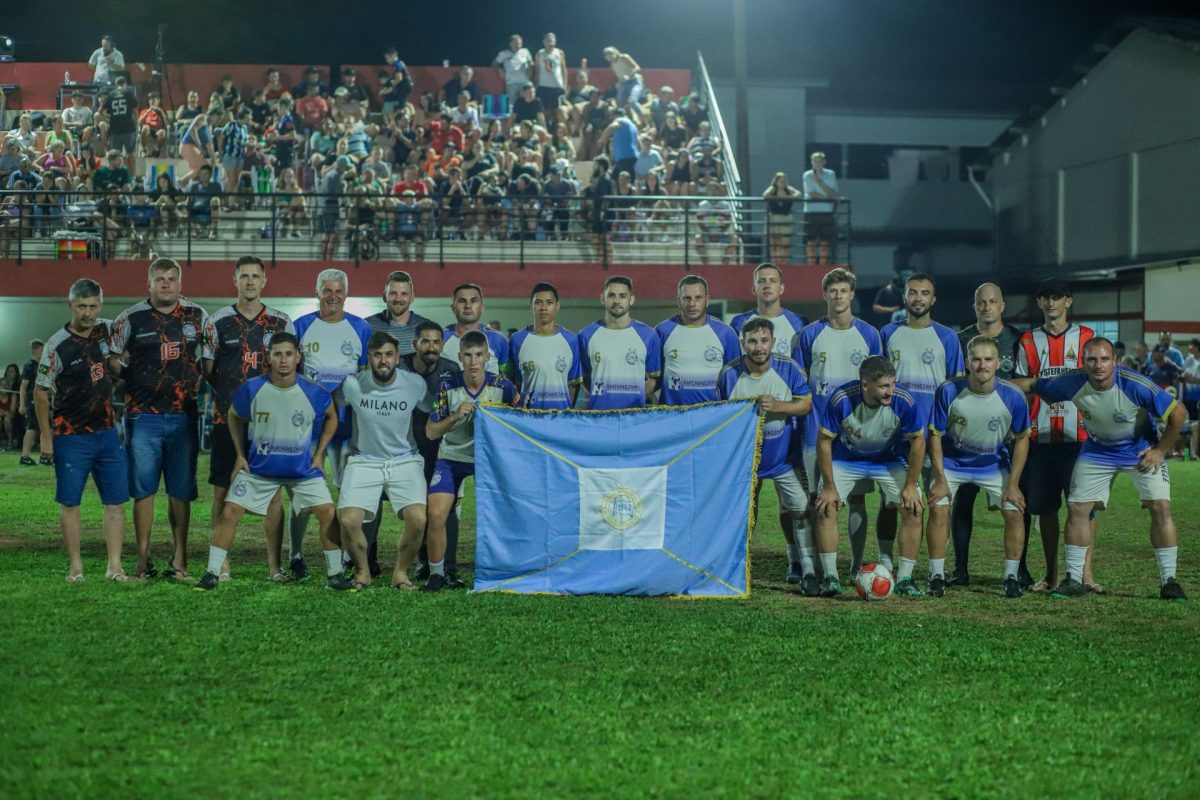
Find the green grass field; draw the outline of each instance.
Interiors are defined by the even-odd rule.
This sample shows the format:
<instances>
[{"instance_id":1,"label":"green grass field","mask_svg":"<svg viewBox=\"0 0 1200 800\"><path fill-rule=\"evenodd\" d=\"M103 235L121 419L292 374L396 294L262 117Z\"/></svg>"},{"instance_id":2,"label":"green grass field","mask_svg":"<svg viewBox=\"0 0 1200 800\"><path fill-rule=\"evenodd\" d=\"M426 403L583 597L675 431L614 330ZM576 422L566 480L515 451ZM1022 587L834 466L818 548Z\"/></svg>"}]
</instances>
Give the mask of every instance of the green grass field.
<instances>
[{"instance_id":1,"label":"green grass field","mask_svg":"<svg viewBox=\"0 0 1200 800\"><path fill-rule=\"evenodd\" d=\"M355 596L327 592L319 580L280 586L267 584L261 527L249 517L233 550L235 580L208 595L162 581L126 585L106 584L96 496L85 502L85 584L68 586L49 468L22 468L8 452L0 465L0 797L317 796L867 797L898 793L914 797L1200 797L1200 543L1200 464L1172 462L1181 543L1180 580L1196 599L1185 605L1160 602L1145 518L1126 483L1118 483L1113 509L1101 518L1095 574L1111 593L1065 602L1034 595L1012 602L999 597L999 516L980 514L972 556L973 584L940 600L894 598L884 603L806 599L786 591L784 551L769 487L753 549L753 596L745 601L426 595L377 588ZM193 517L192 571L202 571L208 539L208 494L203 489ZM154 538L160 565L167 551L164 522ZM469 553L474 512L467 506L463 553ZM384 532L390 556L397 531L395 522ZM314 534L309 563L320 561Z\"/></svg>"}]
</instances>

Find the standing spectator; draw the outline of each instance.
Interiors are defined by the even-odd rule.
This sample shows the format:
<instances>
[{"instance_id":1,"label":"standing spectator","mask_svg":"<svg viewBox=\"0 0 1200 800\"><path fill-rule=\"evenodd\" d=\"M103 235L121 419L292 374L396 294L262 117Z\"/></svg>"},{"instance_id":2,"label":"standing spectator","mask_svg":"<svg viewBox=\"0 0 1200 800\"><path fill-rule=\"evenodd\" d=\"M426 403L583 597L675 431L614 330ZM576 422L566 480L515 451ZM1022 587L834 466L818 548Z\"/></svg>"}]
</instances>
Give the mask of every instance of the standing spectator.
<instances>
[{"instance_id":1,"label":"standing spectator","mask_svg":"<svg viewBox=\"0 0 1200 800\"><path fill-rule=\"evenodd\" d=\"M872 310L878 316L876 320L877 327L890 323L893 319L893 314L904 309L903 296L904 278L898 273L892 276L887 284L880 288L874 299Z\"/></svg>"},{"instance_id":2,"label":"standing spectator","mask_svg":"<svg viewBox=\"0 0 1200 800\"><path fill-rule=\"evenodd\" d=\"M347 170L353 167L353 161L347 156L338 156L333 167L321 178L317 192L322 196L319 202L321 210L320 221L320 229L324 235L322 247L322 258L329 261L335 257L340 234L341 196L345 191L344 176Z\"/></svg>"},{"instance_id":3,"label":"standing spectator","mask_svg":"<svg viewBox=\"0 0 1200 800\"><path fill-rule=\"evenodd\" d=\"M800 191L790 186L786 174L781 171L776 173L769 188L764 192L767 208L767 231L769 244L770 260L778 264L788 263L790 254L792 233L792 208L794 201L803 195Z\"/></svg>"},{"instance_id":4,"label":"standing spectator","mask_svg":"<svg viewBox=\"0 0 1200 800\"><path fill-rule=\"evenodd\" d=\"M721 182L710 181L707 186L708 197L698 204L696 215L699 223L700 231L694 238L694 243L701 260L708 263L706 244L724 245L722 263L731 263L737 253L740 239L734 231L732 205L724 198L725 188Z\"/></svg>"},{"instance_id":5,"label":"standing spectator","mask_svg":"<svg viewBox=\"0 0 1200 800\"><path fill-rule=\"evenodd\" d=\"M1166 358L1182 369L1184 365L1184 357L1181 351L1177 348L1173 346L1173 339L1172 334L1168 331L1161 331L1159 335L1159 345L1163 348Z\"/></svg>"},{"instance_id":6,"label":"standing spectator","mask_svg":"<svg viewBox=\"0 0 1200 800\"><path fill-rule=\"evenodd\" d=\"M413 81L407 69L405 62L400 59L396 47L391 47L384 55L384 61L393 68L394 73L393 82L394 86L392 96L396 108L403 108L407 103L407 99L413 88Z\"/></svg>"},{"instance_id":7,"label":"standing spectator","mask_svg":"<svg viewBox=\"0 0 1200 800\"><path fill-rule=\"evenodd\" d=\"M1191 338L1188 347L1188 354L1184 363L1183 385L1185 405L1191 421L1190 428L1190 458L1194 460L1200 459L1200 338Z\"/></svg>"},{"instance_id":8,"label":"standing spectator","mask_svg":"<svg viewBox=\"0 0 1200 800\"><path fill-rule=\"evenodd\" d=\"M804 208L804 230L806 242L807 263L831 263L831 244L836 238L835 206L838 200L842 199L837 190L837 181L835 172L825 167L826 157L822 151L816 151L811 156L812 168L803 174Z\"/></svg>"},{"instance_id":9,"label":"standing spectator","mask_svg":"<svg viewBox=\"0 0 1200 800\"><path fill-rule=\"evenodd\" d=\"M108 136L109 148L124 152L131 172L136 172L135 159L137 147L136 101L131 90L127 88L125 76L117 76L115 84L115 88L104 105L104 109L108 116Z\"/></svg>"},{"instance_id":10,"label":"standing spectator","mask_svg":"<svg viewBox=\"0 0 1200 800\"><path fill-rule=\"evenodd\" d=\"M237 192L249 135L249 126L251 114L249 108L242 108L238 113L236 118L225 125L219 136L219 149L222 155L222 176L226 193L232 194Z\"/></svg>"},{"instance_id":11,"label":"standing spectator","mask_svg":"<svg viewBox=\"0 0 1200 800\"><path fill-rule=\"evenodd\" d=\"M477 104L481 96L479 89L473 79L474 72L472 67L464 64L455 75L441 87L438 98L441 103L448 104L456 99L462 92L466 92L471 102Z\"/></svg>"},{"instance_id":12,"label":"standing spectator","mask_svg":"<svg viewBox=\"0 0 1200 800\"><path fill-rule=\"evenodd\" d=\"M33 402L33 395L38 372L38 366L43 355L44 341L37 339L29 341L31 358L23 367L19 386L18 405L18 414L23 417L25 430L22 442L20 461L21 465L32 466L36 465L31 455L35 444L40 445L40 431L35 408ZM43 455L40 460L44 466L52 462Z\"/></svg>"},{"instance_id":13,"label":"standing spectator","mask_svg":"<svg viewBox=\"0 0 1200 800\"><path fill-rule=\"evenodd\" d=\"M295 120L291 112L292 106L291 100L284 96L278 101L277 106L279 118L275 126L274 132L268 140L274 145L275 164L277 168L281 169L292 166L294 159L294 148L296 143L302 140L296 129Z\"/></svg>"},{"instance_id":14,"label":"standing spectator","mask_svg":"<svg viewBox=\"0 0 1200 800\"><path fill-rule=\"evenodd\" d=\"M302 132L309 132L317 130L321 125L323 120L329 115L331 110L328 101L318 93L319 87L311 83L307 88L307 93L296 101L296 112L301 123Z\"/></svg>"},{"instance_id":15,"label":"standing spectator","mask_svg":"<svg viewBox=\"0 0 1200 800\"><path fill-rule=\"evenodd\" d=\"M567 85L566 54L556 46L556 35L551 32L544 35L543 48L537 52L534 62L535 83L537 84L537 97L542 103L544 112L549 123L548 127L552 134L560 120L559 111Z\"/></svg>"},{"instance_id":16,"label":"standing spectator","mask_svg":"<svg viewBox=\"0 0 1200 800\"><path fill-rule=\"evenodd\" d=\"M90 55L88 65L94 68L93 84L109 84L113 82L116 73L125 70L125 61L122 53L116 49L113 37L108 34L103 34L101 41L101 46Z\"/></svg>"},{"instance_id":17,"label":"standing spectator","mask_svg":"<svg viewBox=\"0 0 1200 800\"><path fill-rule=\"evenodd\" d=\"M610 139L612 140L612 152L613 162L612 175L614 179L622 172L633 174L638 156L638 131L636 126L623 109L619 107L614 111L614 120L604 131L597 143L598 148L602 151Z\"/></svg>"},{"instance_id":18,"label":"standing spectator","mask_svg":"<svg viewBox=\"0 0 1200 800\"><path fill-rule=\"evenodd\" d=\"M191 119L180 140L180 154L188 163L191 175L195 175L203 165L207 164L211 165L213 157L212 142L212 132L209 122L209 116L205 113L201 113Z\"/></svg>"},{"instance_id":19,"label":"standing spectator","mask_svg":"<svg viewBox=\"0 0 1200 800\"><path fill-rule=\"evenodd\" d=\"M5 437L0 442L0 447L8 449L16 449L18 436L16 426L18 401L20 385L20 370L17 364L13 363L8 365L3 376L0 380L0 429Z\"/></svg>"},{"instance_id":20,"label":"standing spectator","mask_svg":"<svg viewBox=\"0 0 1200 800\"><path fill-rule=\"evenodd\" d=\"M499 52L493 62L499 76L504 82L510 105L514 105L521 93L522 89L529 80L533 61L531 54L523 45L522 36L515 34L510 37L508 48Z\"/></svg>"},{"instance_id":21,"label":"standing spectator","mask_svg":"<svg viewBox=\"0 0 1200 800\"><path fill-rule=\"evenodd\" d=\"M644 92L644 85L640 67L630 54L620 52L616 47L610 46L604 49L603 54L612 69L617 80L617 107L641 119L640 101Z\"/></svg>"}]
</instances>

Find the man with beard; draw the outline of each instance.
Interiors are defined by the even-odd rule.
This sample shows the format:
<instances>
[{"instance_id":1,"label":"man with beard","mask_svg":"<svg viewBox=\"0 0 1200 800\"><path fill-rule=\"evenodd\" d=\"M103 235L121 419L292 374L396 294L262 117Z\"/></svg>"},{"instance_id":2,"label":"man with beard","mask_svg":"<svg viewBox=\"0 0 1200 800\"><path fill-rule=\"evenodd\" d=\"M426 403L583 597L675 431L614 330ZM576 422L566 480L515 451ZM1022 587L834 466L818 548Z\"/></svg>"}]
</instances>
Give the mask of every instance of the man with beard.
<instances>
[{"instance_id":1,"label":"man with beard","mask_svg":"<svg viewBox=\"0 0 1200 800\"><path fill-rule=\"evenodd\" d=\"M415 298L412 276L404 271L394 271L387 276L383 297L387 307L379 313L371 315L367 320L372 332L387 332L396 340L400 356L408 356L414 352L413 344L418 326L430 320L410 309Z\"/></svg>"},{"instance_id":2,"label":"man with beard","mask_svg":"<svg viewBox=\"0 0 1200 800\"><path fill-rule=\"evenodd\" d=\"M583 367L584 382L589 392L586 408L591 409L618 409L642 407L652 395L661 372L661 344L655 329L631 318L630 311L636 300L631 279L624 276L612 276L606 280L602 299L605 309L604 318L585 327L579 334L580 357Z\"/></svg>"},{"instance_id":3,"label":"man with beard","mask_svg":"<svg viewBox=\"0 0 1200 800\"><path fill-rule=\"evenodd\" d=\"M741 347L736 333L725 323L707 313L710 298L707 280L698 275L687 275L679 281L677 289L680 314L662 322L656 327L663 349L662 365L663 377L659 400L663 405L687 405L718 400L717 378L724 365L741 358Z\"/></svg>"}]
</instances>

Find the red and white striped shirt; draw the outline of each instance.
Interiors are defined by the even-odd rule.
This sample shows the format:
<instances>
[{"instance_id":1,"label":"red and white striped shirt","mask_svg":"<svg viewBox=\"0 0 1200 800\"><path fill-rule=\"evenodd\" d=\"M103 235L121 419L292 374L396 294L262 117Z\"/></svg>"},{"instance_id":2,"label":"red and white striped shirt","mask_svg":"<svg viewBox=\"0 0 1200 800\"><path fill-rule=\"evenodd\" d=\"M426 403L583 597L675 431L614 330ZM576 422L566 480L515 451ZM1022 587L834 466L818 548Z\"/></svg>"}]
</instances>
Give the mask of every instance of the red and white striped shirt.
<instances>
[{"instance_id":1,"label":"red and white striped shirt","mask_svg":"<svg viewBox=\"0 0 1200 800\"><path fill-rule=\"evenodd\" d=\"M1083 346L1095 335L1092 329L1072 323L1063 333L1056 335L1050 333L1042 326L1026 332L1020 337L1015 375L1022 377L1049 378L1082 367ZM1031 439L1044 443L1083 442L1088 437L1075 404L1069 401L1047 403L1034 394L1031 400Z\"/></svg>"}]
</instances>

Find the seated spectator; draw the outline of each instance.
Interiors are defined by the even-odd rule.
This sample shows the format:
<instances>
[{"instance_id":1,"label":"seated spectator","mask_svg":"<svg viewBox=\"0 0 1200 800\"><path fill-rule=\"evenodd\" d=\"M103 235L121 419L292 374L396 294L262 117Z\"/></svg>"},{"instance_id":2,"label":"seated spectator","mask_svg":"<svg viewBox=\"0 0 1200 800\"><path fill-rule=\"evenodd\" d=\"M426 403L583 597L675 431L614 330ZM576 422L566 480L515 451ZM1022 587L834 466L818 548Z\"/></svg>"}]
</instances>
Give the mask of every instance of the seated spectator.
<instances>
[{"instance_id":1,"label":"seated spectator","mask_svg":"<svg viewBox=\"0 0 1200 800\"><path fill-rule=\"evenodd\" d=\"M158 212L160 221L160 228L166 231L168 235L176 235L178 231L177 223L185 218L184 205L181 193L172 182L170 176L165 172L161 172L156 176L154 188L150 194L149 199Z\"/></svg>"},{"instance_id":2,"label":"seated spectator","mask_svg":"<svg viewBox=\"0 0 1200 800\"><path fill-rule=\"evenodd\" d=\"M464 64L454 76L442 86L438 96L438 101L444 105L448 105L456 100L461 92L466 92L470 101L477 104L481 97L479 89L473 79L473 67Z\"/></svg>"},{"instance_id":3,"label":"seated spectator","mask_svg":"<svg viewBox=\"0 0 1200 800\"><path fill-rule=\"evenodd\" d=\"M307 218L307 212L303 193L296 179L295 171L291 166L281 170L275 183L274 190L276 194L275 200L280 210L280 221L279 239L290 235L293 238L300 238L300 229L305 225Z\"/></svg>"},{"instance_id":4,"label":"seated spectator","mask_svg":"<svg viewBox=\"0 0 1200 800\"><path fill-rule=\"evenodd\" d=\"M441 193L442 219L443 234L448 238L455 239L462 238L468 219L468 212L471 199L467 184L463 181L463 169L456 165L448 168L446 172L447 176L446 185Z\"/></svg>"},{"instance_id":5,"label":"seated spectator","mask_svg":"<svg viewBox=\"0 0 1200 800\"><path fill-rule=\"evenodd\" d=\"M711 142L703 145L700 156L692 161L692 181L697 184L707 181L723 182L724 176L724 170L723 163L714 156L713 146Z\"/></svg>"},{"instance_id":6,"label":"seated spectator","mask_svg":"<svg viewBox=\"0 0 1200 800\"><path fill-rule=\"evenodd\" d=\"M3 146L3 150L0 154L0 185L7 186L8 178L20 168L22 158L19 143L16 139L6 139Z\"/></svg>"},{"instance_id":7,"label":"seated spectator","mask_svg":"<svg viewBox=\"0 0 1200 800\"><path fill-rule=\"evenodd\" d=\"M124 164L124 156L119 150L111 150L106 155L107 165L95 171L92 182L92 188L98 192L132 187L133 179L129 170Z\"/></svg>"},{"instance_id":8,"label":"seated spectator","mask_svg":"<svg viewBox=\"0 0 1200 800\"><path fill-rule=\"evenodd\" d=\"M542 100L536 96L535 85L531 82L527 82L521 87L520 94L511 106L512 112L507 122L510 128L513 124L528 121L544 127L546 126L546 119L545 108Z\"/></svg>"},{"instance_id":9,"label":"seated spectator","mask_svg":"<svg viewBox=\"0 0 1200 800\"><path fill-rule=\"evenodd\" d=\"M45 124L45 134L42 147L43 151L47 151L54 142L61 141L68 153L74 153L74 139L72 135L65 127L60 114L52 114L47 117Z\"/></svg>"},{"instance_id":10,"label":"seated spectator","mask_svg":"<svg viewBox=\"0 0 1200 800\"><path fill-rule=\"evenodd\" d=\"M687 130L682 126L676 113L668 112L665 117L663 126L658 131L659 143L671 153L685 148L688 138Z\"/></svg>"},{"instance_id":11,"label":"seated spectator","mask_svg":"<svg viewBox=\"0 0 1200 800\"><path fill-rule=\"evenodd\" d=\"M200 237L208 228L207 237L216 240L218 218L221 206L221 186L212 178L213 170L210 165L203 163L186 188L187 200L187 215L194 234Z\"/></svg>"},{"instance_id":12,"label":"seated spectator","mask_svg":"<svg viewBox=\"0 0 1200 800\"><path fill-rule=\"evenodd\" d=\"M315 131L322 126L322 122L329 117L331 110L329 103L318 93L319 87L315 84L308 84L307 93L296 101L296 113L299 123L298 128L303 133Z\"/></svg>"},{"instance_id":13,"label":"seated spectator","mask_svg":"<svg viewBox=\"0 0 1200 800\"><path fill-rule=\"evenodd\" d=\"M405 108L395 114L389 124L389 128L392 144L392 163L399 167L409 162L410 158L417 152L420 142L424 137L424 131L414 125L411 112Z\"/></svg>"},{"instance_id":14,"label":"seated spectator","mask_svg":"<svg viewBox=\"0 0 1200 800\"><path fill-rule=\"evenodd\" d=\"M390 151L381 146L374 146L371 151L366 161L363 162L362 168L371 167L375 176L386 185L390 186L392 174L392 169L387 160Z\"/></svg>"},{"instance_id":15,"label":"seated spectator","mask_svg":"<svg viewBox=\"0 0 1200 800\"><path fill-rule=\"evenodd\" d=\"M74 91L71 97L71 105L62 111L62 117L64 125L77 141L84 143L89 143L93 132L92 128L94 115L91 108L84 104L85 97L82 92Z\"/></svg>"},{"instance_id":16,"label":"seated spectator","mask_svg":"<svg viewBox=\"0 0 1200 800\"><path fill-rule=\"evenodd\" d=\"M403 179L392 186L392 195L400 196L407 192L411 192L416 199L426 199L431 193L431 187L427 181L421 178L418 168L413 165L406 165L403 171Z\"/></svg>"},{"instance_id":17,"label":"seated spectator","mask_svg":"<svg viewBox=\"0 0 1200 800\"><path fill-rule=\"evenodd\" d=\"M17 141L21 153L32 158L37 155L36 144L36 133L32 127L32 116L28 113L22 113L18 118L18 126L8 133L7 139Z\"/></svg>"},{"instance_id":18,"label":"seated spectator","mask_svg":"<svg viewBox=\"0 0 1200 800\"><path fill-rule=\"evenodd\" d=\"M460 153L465 147L465 139L462 129L451 123L450 114L442 114L440 119L432 120L428 125L429 145L435 152L442 153L447 143L452 143Z\"/></svg>"},{"instance_id":19,"label":"seated spectator","mask_svg":"<svg viewBox=\"0 0 1200 800\"><path fill-rule=\"evenodd\" d=\"M734 231L732 208L728 200L724 199L725 187L721 182L712 179L706 183L707 198L701 201L697 208L696 218L699 224L700 232L694 236L693 241L703 263L708 261L707 246L714 244L724 246L723 263L732 263L741 241Z\"/></svg>"},{"instance_id":20,"label":"seated spectator","mask_svg":"<svg viewBox=\"0 0 1200 800\"><path fill-rule=\"evenodd\" d=\"M576 105L586 103L589 96L592 91L598 91L590 82L590 73L586 67L581 67L576 71L574 80L571 88L567 95L568 102L572 105ZM586 65L586 58L584 62Z\"/></svg>"},{"instance_id":21,"label":"seated spectator","mask_svg":"<svg viewBox=\"0 0 1200 800\"><path fill-rule=\"evenodd\" d=\"M433 122L440 119L442 115L441 107L431 92L424 92L418 97L416 105L413 110L413 123L418 127L428 130Z\"/></svg>"},{"instance_id":22,"label":"seated spectator","mask_svg":"<svg viewBox=\"0 0 1200 800\"><path fill-rule=\"evenodd\" d=\"M369 107L370 96L367 89L364 85L357 83L357 73L354 67L347 66L342 69L341 76L341 86L338 88L346 88L349 97L360 105L364 117Z\"/></svg>"},{"instance_id":23,"label":"seated spectator","mask_svg":"<svg viewBox=\"0 0 1200 800\"><path fill-rule=\"evenodd\" d=\"M488 151L498 156L502 155L507 148L508 136L500 120L494 119L489 122L483 138Z\"/></svg>"},{"instance_id":24,"label":"seated spectator","mask_svg":"<svg viewBox=\"0 0 1200 800\"><path fill-rule=\"evenodd\" d=\"M174 119L177 132L181 135L191 122L195 118L201 115L205 110L200 104L199 93L193 90L187 93L185 103L177 109Z\"/></svg>"},{"instance_id":25,"label":"seated spectator","mask_svg":"<svg viewBox=\"0 0 1200 800\"><path fill-rule=\"evenodd\" d=\"M696 134L688 143L688 147L693 157L698 157L702 155L704 149L707 148L716 153L719 149L719 140L711 133L711 124L706 120L698 123Z\"/></svg>"},{"instance_id":26,"label":"seated spectator","mask_svg":"<svg viewBox=\"0 0 1200 800\"><path fill-rule=\"evenodd\" d=\"M549 174L552 167L557 167L565 178L574 178L575 148L564 126L557 127L543 148L543 174Z\"/></svg>"},{"instance_id":27,"label":"seated spectator","mask_svg":"<svg viewBox=\"0 0 1200 800\"><path fill-rule=\"evenodd\" d=\"M663 157L653 146L651 136L643 134L639 139L640 150L634 165L634 179L641 184L651 172L661 170L664 165Z\"/></svg>"},{"instance_id":28,"label":"seated spectator","mask_svg":"<svg viewBox=\"0 0 1200 800\"><path fill-rule=\"evenodd\" d=\"M17 182L23 182L30 189L36 188L39 185L41 178L40 172L34 169L33 161L29 156L21 155L19 162L18 169L11 174L8 179L6 188L13 189Z\"/></svg>"},{"instance_id":29,"label":"seated spectator","mask_svg":"<svg viewBox=\"0 0 1200 800\"><path fill-rule=\"evenodd\" d=\"M350 95L349 90L344 86L339 86L334 92L333 101L329 113L337 123L345 124L362 121L365 117L365 111L362 105Z\"/></svg>"},{"instance_id":30,"label":"seated spectator","mask_svg":"<svg viewBox=\"0 0 1200 800\"><path fill-rule=\"evenodd\" d=\"M1138 342L1135 347L1134 357L1137 367L1137 371L1145 375L1148 375L1153 364L1148 345L1144 342Z\"/></svg>"},{"instance_id":31,"label":"seated spectator","mask_svg":"<svg viewBox=\"0 0 1200 800\"><path fill-rule=\"evenodd\" d=\"M310 65L305 69L302 81L292 88L291 97L294 98L304 97L307 93L307 86L311 84L317 85L319 94L324 97L329 97L329 86L321 80L320 72L316 66Z\"/></svg>"},{"instance_id":32,"label":"seated spectator","mask_svg":"<svg viewBox=\"0 0 1200 800\"><path fill-rule=\"evenodd\" d=\"M167 116L161 105L161 98L158 93L152 91L147 96L148 107L140 113L138 120L139 142L142 154L147 157L158 157L164 153L167 137Z\"/></svg>"},{"instance_id":33,"label":"seated spectator","mask_svg":"<svg viewBox=\"0 0 1200 800\"><path fill-rule=\"evenodd\" d=\"M256 138L249 136L245 144L245 149L241 166L241 176L237 188L237 192L243 195L263 194L271 192L271 179L269 158L260 146Z\"/></svg>"},{"instance_id":34,"label":"seated spectator","mask_svg":"<svg viewBox=\"0 0 1200 800\"><path fill-rule=\"evenodd\" d=\"M282 84L280 72L277 68L271 68L267 70L266 77L267 81L266 86L262 89L263 97L267 102L272 104L283 96L289 90Z\"/></svg>"},{"instance_id":35,"label":"seated spectator","mask_svg":"<svg viewBox=\"0 0 1200 800\"><path fill-rule=\"evenodd\" d=\"M680 112L681 119L689 131L697 133L700 129L700 123L708 119L708 110L705 102L695 90L681 101Z\"/></svg>"},{"instance_id":36,"label":"seated spectator","mask_svg":"<svg viewBox=\"0 0 1200 800\"><path fill-rule=\"evenodd\" d=\"M229 75L222 76L220 87L214 90L214 94L219 94L222 105L230 114L234 114L241 103L241 96L239 91L234 84L233 76Z\"/></svg>"},{"instance_id":37,"label":"seated spectator","mask_svg":"<svg viewBox=\"0 0 1200 800\"><path fill-rule=\"evenodd\" d=\"M317 129L313 131L308 141L309 152L319 154L323 157L329 157L333 152L339 139L335 124L332 118L326 117L320 123Z\"/></svg>"},{"instance_id":38,"label":"seated spectator","mask_svg":"<svg viewBox=\"0 0 1200 800\"><path fill-rule=\"evenodd\" d=\"M1170 389L1177 386L1183 374L1182 368L1169 358L1166 347L1161 343L1156 345L1151 352L1151 363L1147 374L1150 379L1163 389Z\"/></svg>"},{"instance_id":39,"label":"seated spectator","mask_svg":"<svg viewBox=\"0 0 1200 800\"><path fill-rule=\"evenodd\" d=\"M465 143L470 143L481 136L477 106L471 104L469 92L461 91L457 97L457 104L449 112L451 124L457 126L463 131L465 138Z\"/></svg>"},{"instance_id":40,"label":"seated spectator","mask_svg":"<svg viewBox=\"0 0 1200 800\"><path fill-rule=\"evenodd\" d=\"M494 156L487 151L482 140L478 139L471 144L463 158L462 165L466 178L470 180L491 172L495 172L498 168L498 164Z\"/></svg>"},{"instance_id":41,"label":"seated spectator","mask_svg":"<svg viewBox=\"0 0 1200 800\"><path fill-rule=\"evenodd\" d=\"M441 153L436 152L431 146L422 168L426 175L432 177L439 167L447 173L451 167L461 167L462 160L455 145L451 142L447 142Z\"/></svg>"},{"instance_id":42,"label":"seated spectator","mask_svg":"<svg viewBox=\"0 0 1200 800\"><path fill-rule=\"evenodd\" d=\"M367 157L370 151L372 140L363 123L359 121L354 123L344 138L347 144L346 154L353 158L356 165Z\"/></svg>"},{"instance_id":43,"label":"seated spectator","mask_svg":"<svg viewBox=\"0 0 1200 800\"><path fill-rule=\"evenodd\" d=\"M665 127L667 114L679 114L679 106L674 97L674 89L670 86L663 86L653 98L650 104L650 118L654 128L660 130Z\"/></svg>"},{"instance_id":44,"label":"seated spectator","mask_svg":"<svg viewBox=\"0 0 1200 800\"><path fill-rule=\"evenodd\" d=\"M66 144L61 140L57 139L52 142L48 151L40 156L34 163L34 167L52 180L58 177L70 179L76 174L76 162L74 158L67 150Z\"/></svg>"}]
</instances>

